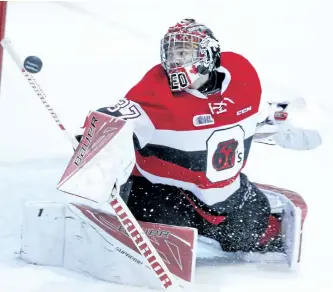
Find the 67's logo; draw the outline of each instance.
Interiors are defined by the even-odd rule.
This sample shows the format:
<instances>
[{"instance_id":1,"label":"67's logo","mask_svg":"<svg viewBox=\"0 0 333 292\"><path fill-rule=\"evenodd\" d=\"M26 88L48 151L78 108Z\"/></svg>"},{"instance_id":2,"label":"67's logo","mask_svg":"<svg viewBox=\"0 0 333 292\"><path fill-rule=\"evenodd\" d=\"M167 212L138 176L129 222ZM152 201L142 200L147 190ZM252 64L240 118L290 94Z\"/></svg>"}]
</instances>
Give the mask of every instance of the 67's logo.
<instances>
[{"instance_id":1,"label":"67's logo","mask_svg":"<svg viewBox=\"0 0 333 292\"><path fill-rule=\"evenodd\" d=\"M231 140L220 142L217 147L212 158L212 164L215 170L220 171L234 167L236 159L236 151L239 144L235 139L231 139ZM237 153L237 158L239 163L242 159L242 153Z\"/></svg>"},{"instance_id":2,"label":"67's logo","mask_svg":"<svg viewBox=\"0 0 333 292\"><path fill-rule=\"evenodd\" d=\"M244 164L244 142L245 134L243 130L240 126L235 126L230 128L218 130L213 133L207 140L207 160L206 177L212 182L218 182L228 180L236 176L242 168Z\"/></svg>"}]
</instances>

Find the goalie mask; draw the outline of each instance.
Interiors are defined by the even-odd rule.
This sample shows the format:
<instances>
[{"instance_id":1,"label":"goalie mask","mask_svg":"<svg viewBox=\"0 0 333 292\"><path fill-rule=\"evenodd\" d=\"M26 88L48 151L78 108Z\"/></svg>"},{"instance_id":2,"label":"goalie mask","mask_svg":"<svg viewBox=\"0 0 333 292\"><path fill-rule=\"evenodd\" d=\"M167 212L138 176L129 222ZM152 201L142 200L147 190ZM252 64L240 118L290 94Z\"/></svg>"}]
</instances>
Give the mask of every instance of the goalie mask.
<instances>
[{"instance_id":1,"label":"goalie mask","mask_svg":"<svg viewBox=\"0 0 333 292\"><path fill-rule=\"evenodd\" d=\"M161 42L161 63L169 78L171 91L180 91L188 87L196 81L200 76L205 75L212 71L217 67L220 66L220 48L218 40L214 36L211 30L205 26L197 23L192 19L185 19L178 23L174 26L170 27Z\"/></svg>"}]
</instances>

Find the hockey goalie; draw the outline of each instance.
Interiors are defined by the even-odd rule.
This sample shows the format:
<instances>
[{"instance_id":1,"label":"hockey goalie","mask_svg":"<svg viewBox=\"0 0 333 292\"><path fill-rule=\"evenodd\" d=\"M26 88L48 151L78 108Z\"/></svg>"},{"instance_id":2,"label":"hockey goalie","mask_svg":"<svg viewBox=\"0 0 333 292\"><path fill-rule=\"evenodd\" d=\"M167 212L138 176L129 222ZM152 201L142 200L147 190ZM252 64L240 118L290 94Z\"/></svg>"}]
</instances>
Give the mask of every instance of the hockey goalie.
<instances>
[{"instance_id":1,"label":"hockey goalie","mask_svg":"<svg viewBox=\"0 0 333 292\"><path fill-rule=\"evenodd\" d=\"M85 121L84 131L76 137L80 143L58 185L59 190L81 197L87 201L71 203L64 206L31 204L26 210L26 230L30 224L38 227L45 214L50 218L63 218L57 223L49 224L50 246L46 252L32 250L33 243L27 232L23 239L26 260L48 264L52 254L52 262L74 270L82 271L105 280L154 287L158 284L148 279L153 268L139 250L123 219L111 203L116 195L125 202L131 216L137 220L169 271L181 283L178 287L185 287L185 283L192 283L196 258L228 257L246 262L283 262L293 269L300 260L302 226L305 219L307 207L301 196L294 192L276 187L253 183L242 171L250 155L250 150L258 124L257 116L261 99L261 84L256 70L246 58L233 52L220 52L219 42L210 29L192 19L184 19L168 29L160 44L161 64L155 66L122 98L115 103L90 112ZM132 271L131 279L120 278L119 274L128 275L128 271ZM118 265L122 260L127 261L127 265ZM54 234L58 234L59 240L54 242ZM277 115L281 120L286 116Z\"/></svg>"}]
</instances>

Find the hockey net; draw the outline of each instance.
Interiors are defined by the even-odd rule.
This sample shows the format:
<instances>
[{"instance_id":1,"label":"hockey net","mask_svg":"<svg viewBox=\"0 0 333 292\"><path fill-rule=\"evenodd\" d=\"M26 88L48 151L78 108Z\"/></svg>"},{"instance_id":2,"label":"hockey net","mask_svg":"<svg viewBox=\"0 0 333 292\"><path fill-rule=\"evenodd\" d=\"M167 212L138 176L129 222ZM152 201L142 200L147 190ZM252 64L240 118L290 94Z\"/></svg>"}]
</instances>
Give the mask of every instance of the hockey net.
<instances>
[{"instance_id":1,"label":"hockey net","mask_svg":"<svg viewBox=\"0 0 333 292\"><path fill-rule=\"evenodd\" d=\"M5 34L6 21L7 7L7 1L1 1L0 4L0 37L2 40ZM0 48L0 83L1 85L1 81L3 62L3 49L1 45Z\"/></svg>"}]
</instances>

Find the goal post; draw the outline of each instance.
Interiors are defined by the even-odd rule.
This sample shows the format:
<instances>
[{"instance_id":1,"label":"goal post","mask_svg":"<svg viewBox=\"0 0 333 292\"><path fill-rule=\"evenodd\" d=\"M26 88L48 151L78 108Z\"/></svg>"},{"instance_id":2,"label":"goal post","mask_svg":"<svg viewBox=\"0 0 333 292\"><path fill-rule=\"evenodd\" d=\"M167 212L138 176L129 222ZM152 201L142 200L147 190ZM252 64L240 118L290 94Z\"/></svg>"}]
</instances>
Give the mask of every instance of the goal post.
<instances>
[{"instance_id":1,"label":"goal post","mask_svg":"<svg viewBox=\"0 0 333 292\"><path fill-rule=\"evenodd\" d=\"M7 1L0 1L0 40L2 40L4 38L5 34L6 21L7 7ZM3 65L3 48L4 47L0 46L0 87L1 85Z\"/></svg>"}]
</instances>

